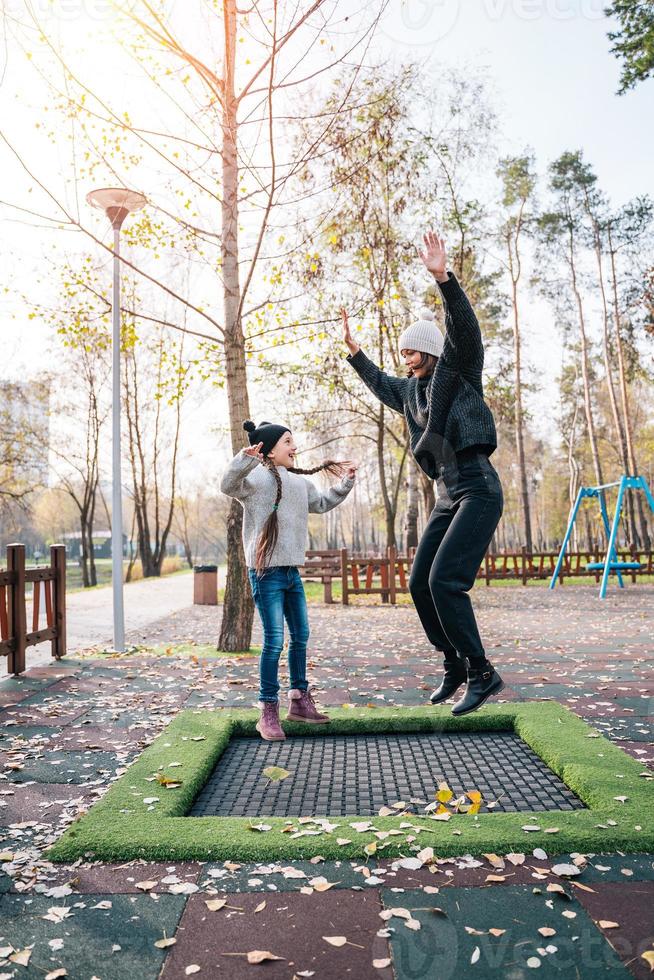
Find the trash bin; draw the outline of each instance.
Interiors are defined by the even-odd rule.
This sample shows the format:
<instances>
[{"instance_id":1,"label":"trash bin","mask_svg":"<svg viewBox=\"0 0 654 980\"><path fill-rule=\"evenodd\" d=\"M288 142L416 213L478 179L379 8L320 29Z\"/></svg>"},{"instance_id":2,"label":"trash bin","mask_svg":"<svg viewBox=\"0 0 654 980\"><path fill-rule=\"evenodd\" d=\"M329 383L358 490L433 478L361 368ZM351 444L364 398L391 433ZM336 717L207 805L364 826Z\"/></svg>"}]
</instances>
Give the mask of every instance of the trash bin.
<instances>
[{"instance_id":1,"label":"trash bin","mask_svg":"<svg viewBox=\"0 0 654 980\"><path fill-rule=\"evenodd\" d=\"M213 605L218 605L218 598L217 565L202 565L194 567L194 604Z\"/></svg>"}]
</instances>

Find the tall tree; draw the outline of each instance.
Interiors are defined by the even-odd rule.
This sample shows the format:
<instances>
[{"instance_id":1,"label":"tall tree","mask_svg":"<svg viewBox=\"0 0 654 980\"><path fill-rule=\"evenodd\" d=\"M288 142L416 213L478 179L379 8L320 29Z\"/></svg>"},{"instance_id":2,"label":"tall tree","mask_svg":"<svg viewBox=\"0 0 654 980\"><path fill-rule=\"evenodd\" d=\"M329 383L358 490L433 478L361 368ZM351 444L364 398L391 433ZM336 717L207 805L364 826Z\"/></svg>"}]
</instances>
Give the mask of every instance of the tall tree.
<instances>
[{"instance_id":1,"label":"tall tree","mask_svg":"<svg viewBox=\"0 0 654 980\"><path fill-rule=\"evenodd\" d=\"M122 261L153 287L153 311L131 311L205 338L207 367L227 389L230 439L235 453L243 444L242 419L249 417L244 320L251 313L283 299L283 279L264 278L263 269L283 253L274 224L287 201L290 182L308 159L317 152L334 116L324 118L312 141L298 146L295 154L280 153L289 121L302 114L302 96L338 66L347 73L341 99L345 105L386 0L344 14L328 0L313 0L301 9L271 0L243 10L230 0L217 7L212 0L198 0L169 8L141 0L122 6L121 48L111 51L142 72L134 86L134 104L117 103L115 85L102 92L83 76L44 22L49 14L25 0L26 27L19 17L10 20L19 46L31 48L32 62L54 90L54 102L73 131L72 188L54 187L50 176L40 176L38 160L28 160L6 133L3 138L53 212L46 213L31 205L24 210L66 227L81 229L110 254L111 248L86 220L78 203L80 177L103 178L112 185L152 179L150 210L124 227L127 244L142 247L138 235L155 235L157 242L148 255L133 248ZM227 651L249 648L254 611L241 539L242 508L233 501L228 524L228 579L218 646ZM187 290L171 272L176 255L189 252L196 272ZM155 118L172 120L163 132L150 123ZM164 299L178 306L166 317L160 308ZM189 323L182 329L179 307L189 310ZM148 96L149 118L143 119L143 92ZM264 323L259 336L277 328ZM347 32L337 31L347 21Z\"/></svg>"},{"instance_id":2,"label":"tall tree","mask_svg":"<svg viewBox=\"0 0 654 980\"><path fill-rule=\"evenodd\" d=\"M654 72L654 5L651 0L614 0L605 11L606 15L618 18L619 30L608 32L608 38L614 43L610 51L623 62L618 94L623 94L651 76Z\"/></svg>"},{"instance_id":3,"label":"tall tree","mask_svg":"<svg viewBox=\"0 0 654 980\"><path fill-rule=\"evenodd\" d=\"M528 551L533 550L529 490L525 455L524 434L523 382L521 321L519 298L519 286L522 274L522 240L535 219L530 209L536 185L533 155L525 154L521 156L502 158L497 171L502 184L502 205L504 209L500 233L506 252L506 259L511 287L511 301L513 316L513 347L515 402L515 436L522 507L524 543Z\"/></svg>"}]
</instances>

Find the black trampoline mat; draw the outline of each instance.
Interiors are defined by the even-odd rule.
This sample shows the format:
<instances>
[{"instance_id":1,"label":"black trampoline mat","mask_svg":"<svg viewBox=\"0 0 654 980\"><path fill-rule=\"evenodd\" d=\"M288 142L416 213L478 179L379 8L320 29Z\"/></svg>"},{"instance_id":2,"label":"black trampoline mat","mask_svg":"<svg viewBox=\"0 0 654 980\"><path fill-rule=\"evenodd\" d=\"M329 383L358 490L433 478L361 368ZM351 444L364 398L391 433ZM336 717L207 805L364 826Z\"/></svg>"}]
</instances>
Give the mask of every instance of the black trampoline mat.
<instances>
[{"instance_id":1,"label":"black trampoline mat","mask_svg":"<svg viewBox=\"0 0 654 980\"><path fill-rule=\"evenodd\" d=\"M282 742L265 742L259 738L232 738L188 815L193 816L238 816L242 817L335 815L374 816L380 808L401 801L411 803L415 813L434 800L439 782L446 781L456 796L475 789L481 792L485 803L499 801L490 812L551 811L585 808L583 803L516 734L510 732L424 733L292 737ZM291 772L291 776L272 784L262 773L268 766L279 766Z\"/></svg>"}]
</instances>

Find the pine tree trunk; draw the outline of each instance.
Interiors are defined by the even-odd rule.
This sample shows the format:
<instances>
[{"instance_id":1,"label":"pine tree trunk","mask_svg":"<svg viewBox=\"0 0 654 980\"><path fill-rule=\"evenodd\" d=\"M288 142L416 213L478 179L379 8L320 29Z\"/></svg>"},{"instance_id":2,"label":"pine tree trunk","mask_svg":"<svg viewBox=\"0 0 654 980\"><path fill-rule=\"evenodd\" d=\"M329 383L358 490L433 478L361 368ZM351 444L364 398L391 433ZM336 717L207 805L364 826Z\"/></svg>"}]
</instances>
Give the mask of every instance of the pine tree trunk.
<instances>
[{"instance_id":1,"label":"pine tree trunk","mask_svg":"<svg viewBox=\"0 0 654 980\"><path fill-rule=\"evenodd\" d=\"M611 266L615 335L616 347L618 359L618 368L628 465L627 474L633 476L638 476L638 470L633 435L633 429L628 394L628 390L621 331L620 310L617 287L617 274L615 258L615 250L612 243L611 226L609 222L608 227L608 241ZM640 529L640 542L647 551L651 549L651 541L648 531L647 521L641 493L635 492L636 504ZM639 536L636 532L634 537L637 545Z\"/></svg>"},{"instance_id":2,"label":"pine tree trunk","mask_svg":"<svg viewBox=\"0 0 654 980\"><path fill-rule=\"evenodd\" d=\"M249 417L245 348L240 311L240 290L238 256L238 206L237 101L235 95L236 8L235 0L224 0L223 9L225 47L222 128L222 201L221 208L222 230L221 249L223 284L225 372L228 398L232 450L235 455L244 443L243 421ZM222 619L217 649L226 652L246 650L250 647L254 609L242 541L242 505L232 498L227 524L227 575Z\"/></svg>"}]
</instances>

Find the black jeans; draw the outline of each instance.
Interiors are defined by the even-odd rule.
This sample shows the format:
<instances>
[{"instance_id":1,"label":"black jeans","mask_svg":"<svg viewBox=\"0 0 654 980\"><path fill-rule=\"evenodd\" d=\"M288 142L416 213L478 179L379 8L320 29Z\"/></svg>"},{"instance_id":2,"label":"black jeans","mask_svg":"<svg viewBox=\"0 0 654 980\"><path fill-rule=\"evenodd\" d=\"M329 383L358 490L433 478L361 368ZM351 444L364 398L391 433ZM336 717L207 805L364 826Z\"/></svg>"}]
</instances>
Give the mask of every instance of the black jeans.
<instances>
[{"instance_id":1,"label":"black jeans","mask_svg":"<svg viewBox=\"0 0 654 980\"><path fill-rule=\"evenodd\" d=\"M500 478L485 453L466 454L452 464L440 465L437 476L438 499L419 543L413 563L409 585L411 594L423 627L431 643L445 654L445 659L454 659L458 653L461 657L484 658L485 654L468 593L472 586L503 511L503 494Z\"/></svg>"}]
</instances>

